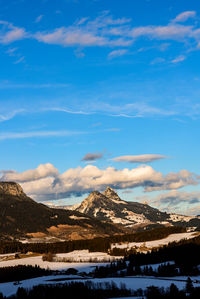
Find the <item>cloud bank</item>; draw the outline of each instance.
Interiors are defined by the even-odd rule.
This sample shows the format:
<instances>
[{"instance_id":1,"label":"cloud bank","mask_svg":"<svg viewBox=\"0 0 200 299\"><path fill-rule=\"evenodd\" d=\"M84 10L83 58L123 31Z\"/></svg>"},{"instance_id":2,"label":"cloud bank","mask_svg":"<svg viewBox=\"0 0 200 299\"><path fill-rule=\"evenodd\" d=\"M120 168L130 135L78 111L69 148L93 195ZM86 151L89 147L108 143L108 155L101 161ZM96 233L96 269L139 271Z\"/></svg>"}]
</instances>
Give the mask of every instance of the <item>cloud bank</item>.
<instances>
[{"instance_id":1,"label":"cloud bank","mask_svg":"<svg viewBox=\"0 0 200 299\"><path fill-rule=\"evenodd\" d=\"M160 207L166 211L178 211L183 210L184 214L191 215L196 215L200 214L200 191L186 192L181 192L176 190L172 190L168 192L163 194L158 195L158 196L151 202L159 208Z\"/></svg>"},{"instance_id":2,"label":"cloud bank","mask_svg":"<svg viewBox=\"0 0 200 299\"><path fill-rule=\"evenodd\" d=\"M26 171L21 173L15 172L10 172L2 171L1 181L15 181L20 183L28 195L36 199L41 201L64 198L72 196L78 196L96 190L104 190L108 185L116 189L120 189L125 190L131 188L142 187L146 191L179 189L180 188L189 185L195 185L199 184L199 178L197 175L186 170L182 170L177 173L170 173L164 176L162 173L155 170L151 167L146 165L141 165L135 168L130 169L126 168L119 170L113 167L108 167L104 169L101 169L93 165L88 165L84 167L71 168L60 174L52 164L48 163L39 166L35 169Z\"/></svg>"}]
</instances>

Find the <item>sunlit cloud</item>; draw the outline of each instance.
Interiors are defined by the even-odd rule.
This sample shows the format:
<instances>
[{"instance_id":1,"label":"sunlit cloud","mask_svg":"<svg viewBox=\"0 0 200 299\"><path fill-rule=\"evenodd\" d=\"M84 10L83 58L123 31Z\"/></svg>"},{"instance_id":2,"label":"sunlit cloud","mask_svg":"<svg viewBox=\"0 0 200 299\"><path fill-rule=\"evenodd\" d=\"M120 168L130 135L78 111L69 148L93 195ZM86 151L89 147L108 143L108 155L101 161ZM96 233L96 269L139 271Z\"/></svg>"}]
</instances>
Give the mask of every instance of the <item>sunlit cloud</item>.
<instances>
[{"instance_id":1,"label":"sunlit cloud","mask_svg":"<svg viewBox=\"0 0 200 299\"><path fill-rule=\"evenodd\" d=\"M48 200L64 198L72 196L79 196L94 190L103 190L106 186L110 186L116 189L126 190L130 190L130 188L142 187L146 191L163 190L171 190L178 189L185 186L199 184L199 179L197 175L186 170L179 171L178 173L170 173L164 176L162 173L155 170L151 167L146 165L142 165L131 169L123 168L125 169L117 169L113 167L108 167L104 169L101 169L93 165L88 165L84 167L71 168L60 174L54 166L49 163L41 165L34 170L28 170L22 173L14 172L10 172L2 171L1 181L13 180L21 183L26 193L34 198L38 200Z\"/></svg>"}]
</instances>

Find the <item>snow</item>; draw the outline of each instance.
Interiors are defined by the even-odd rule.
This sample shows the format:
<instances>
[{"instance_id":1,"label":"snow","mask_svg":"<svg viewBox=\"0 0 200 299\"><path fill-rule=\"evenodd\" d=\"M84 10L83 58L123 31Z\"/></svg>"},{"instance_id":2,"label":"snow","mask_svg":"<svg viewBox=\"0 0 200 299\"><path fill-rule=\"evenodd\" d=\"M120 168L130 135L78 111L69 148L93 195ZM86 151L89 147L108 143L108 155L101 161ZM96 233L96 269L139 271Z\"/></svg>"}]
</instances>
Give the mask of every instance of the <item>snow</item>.
<instances>
[{"instance_id":1,"label":"snow","mask_svg":"<svg viewBox=\"0 0 200 299\"><path fill-rule=\"evenodd\" d=\"M47 280L54 279L62 278L66 278L69 276L63 275L59 275L55 276L51 275L52 276L46 276L29 279L21 281L21 284L19 285L14 285L13 282L1 283L0 284L0 292L5 296L10 296L16 293L19 287L22 287L28 289L33 287L34 286L42 284L55 284L58 282L52 282ZM71 277L70 275L69 278Z\"/></svg>"},{"instance_id":2,"label":"snow","mask_svg":"<svg viewBox=\"0 0 200 299\"><path fill-rule=\"evenodd\" d=\"M118 204L120 203L121 204L126 204L128 203L119 199L115 199L111 198L112 201Z\"/></svg>"},{"instance_id":3,"label":"snow","mask_svg":"<svg viewBox=\"0 0 200 299\"><path fill-rule=\"evenodd\" d=\"M187 233L182 233L172 234L165 238L158 240L143 242L139 242L115 243L111 245L111 248L129 248L129 249L134 247L138 248L142 246L144 246L148 248L158 247L161 246L166 245L171 242L177 242L183 239L188 239L193 238L197 235L193 232L189 232Z\"/></svg>"},{"instance_id":4,"label":"snow","mask_svg":"<svg viewBox=\"0 0 200 299\"><path fill-rule=\"evenodd\" d=\"M79 216L71 215L73 216L69 216L69 218L76 220L88 219L90 218L84 217L77 217Z\"/></svg>"},{"instance_id":5,"label":"snow","mask_svg":"<svg viewBox=\"0 0 200 299\"><path fill-rule=\"evenodd\" d=\"M115 261L115 260L123 258L122 256L111 256L106 253L100 252L89 252L89 250L75 250L75 251L67 253L57 254L55 255L59 258L62 258L71 259L72 262L76 262L85 261L94 260L98 262L105 261L105 260L110 261Z\"/></svg>"},{"instance_id":6,"label":"snow","mask_svg":"<svg viewBox=\"0 0 200 299\"><path fill-rule=\"evenodd\" d=\"M192 219L196 217L188 216L187 216L176 214L172 214L174 213L170 214L170 218L168 218L174 222L183 221L188 222Z\"/></svg>"},{"instance_id":7,"label":"snow","mask_svg":"<svg viewBox=\"0 0 200 299\"><path fill-rule=\"evenodd\" d=\"M84 279L77 276L55 275L51 276L46 276L35 278L25 280L21 281L21 285L14 285L13 282L3 283L0 284L0 290L4 296L10 296L16 293L18 289L18 287L31 288L34 286L41 284L49 284L66 283L71 281L78 282L83 281L81 282L89 281L93 283L98 283L115 282L118 287L120 287L122 283L125 284L128 289L136 290L136 289L140 288L144 289L149 286L153 285L159 287L165 287L165 288L169 287L172 282L180 289L184 289L186 283L187 277L160 278L150 277L140 277L142 276L115 278L94 278L96 279L88 278ZM199 277L191 277L192 280L200 279L200 275ZM55 279L61 279L58 281L51 281ZM200 285L198 284L194 283L195 286Z\"/></svg>"},{"instance_id":8,"label":"snow","mask_svg":"<svg viewBox=\"0 0 200 299\"><path fill-rule=\"evenodd\" d=\"M31 265L33 266L38 265L42 268L54 270L65 270L69 268L74 268L81 272L85 272L88 273L92 271L95 266L99 265L99 261L100 262L104 260L110 261L111 260L115 260L120 258L122 257L114 257L109 255L105 253L99 252L89 253L88 250L82 250L78 251L79 250L68 253L57 254L56 256L59 258L64 258L71 259L72 262L52 262L44 261L42 260L42 256L27 257L19 259L15 259L4 261L0 261L0 267L4 267L20 265ZM107 262L102 262L101 265L106 265L109 263ZM95 262L89 262L90 259ZM79 261L84 261L80 263Z\"/></svg>"},{"instance_id":9,"label":"snow","mask_svg":"<svg viewBox=\"0 0 200 299\"><path fill-rule=\"evenodd\" d=\"M133 221L137 223L142 223L149 222L147 218L142 214L137 214L131 211L130 211L125 208L122 212L126 214L128 214L128 216L125 216L127 219Z\"/></svg>"}]
</instances>

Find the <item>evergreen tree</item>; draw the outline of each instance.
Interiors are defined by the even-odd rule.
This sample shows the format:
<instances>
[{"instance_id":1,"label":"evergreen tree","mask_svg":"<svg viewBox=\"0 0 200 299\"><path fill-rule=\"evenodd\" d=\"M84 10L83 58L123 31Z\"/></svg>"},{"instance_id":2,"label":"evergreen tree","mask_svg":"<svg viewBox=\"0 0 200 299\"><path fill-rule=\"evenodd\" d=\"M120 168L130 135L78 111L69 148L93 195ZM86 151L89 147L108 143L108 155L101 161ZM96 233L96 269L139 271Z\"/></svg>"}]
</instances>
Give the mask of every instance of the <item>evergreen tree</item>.
<instances>
[{"instance_id":1,"label":"evergreen tree","mask_svg":"<svg viewBox=\"0 0 200 299\"><path fill-rule=\"evenodd\" d=\"M186 283L186 292L190 294L191 294L194 288L193 285L192 281L190 277L188 277Z\"/></svg>"}]
</instances>

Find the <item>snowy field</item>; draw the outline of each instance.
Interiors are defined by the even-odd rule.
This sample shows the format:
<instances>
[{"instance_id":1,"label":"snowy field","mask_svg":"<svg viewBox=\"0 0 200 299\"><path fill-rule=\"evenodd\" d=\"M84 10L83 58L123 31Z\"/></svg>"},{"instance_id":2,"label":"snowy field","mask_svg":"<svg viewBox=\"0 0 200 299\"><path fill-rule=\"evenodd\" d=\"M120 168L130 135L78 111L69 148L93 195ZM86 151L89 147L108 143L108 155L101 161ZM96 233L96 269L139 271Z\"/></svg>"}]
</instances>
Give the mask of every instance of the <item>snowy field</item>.
<instances>
[{"instance_id":1,"label":"snowy field","mask_svg":"<svg viewBox=\"0 0 200 299\"><path fill-rule=\"evenodd\" d=\"M18 259L6 260L0 261L0 267L4 267L20 265L31 265L33 266L38 265L42 268L54 270L66 270L69 268L74 268L78 270L80 272L84 272L88 273L92 271L96 265L106 265L109 263L107 262L100 262L105 260L112 261L120 258L122 257L114 257L102 252L88 252L88 250L81 250L79 251L78 250L68 253L56 254L56 256L59 260L64 258L69 259L73 262L53 262L43 261L42 259L42 255L39 256L29 257ZM94 261L96 262L86 262L90 260ZM5 254L4 257L6 256Z\"/></svg>"},{"instance_id":2,"label":"snowy field","mask_svg":"<svg viewBox=\"0 0 200 299\"><path fill-rule=\"evenodd\" d=\"M144 242L138 242L114 243L112 244L111 248L122 248L120 249L132 248L136 247L137 248L145 246L145 247L149 248L158 247L169 244L171 242L177 242L183 239L189 239L193 238L197 236L197 234L193 232L190 232L186 233L182 233L172 234L165 238L157 240Z\"/></svg>"},{"instance_id":3,"label":"snowy field","mask_svg":"<svg viewBox=\"0 0 200 299\"><path fill-rule=\"evenodd\" d=\"M122 256L111 256L106 253L102 252L89 252L89 250L75 250L75 251L67 253L57 254L56 255L58 261L66 259L71 261L69 262L82 262L93 261L97 262L106 261L111 262L124 257Z\"/></svg>"},{"instance_id":4,"label":"snowy field","mask_svg":"<svg viewBox=\"0 0 200 299\"><path fill-rule=\"evenodd\" d=\"M77 276L70 276L58 275L56 276L44 276L42 277L29 279L21 281L21 285L15 285L11 282L7 283L0 283L0 292L2 292L4 296L10 296L16 293L19 287L30 288L37 285L42 284L55 284L66 283L66 279L69 279L68 282L72 281L76 282L80 282L80 281L84 282L89 281L94 283L98 283L115 282L118 287L123 283L129 289L135 290L139 288L145 289L147 287L153 285L159 287L165 287L165 288L169 287L172 282L180 289L184 289L186 283L187 277L162 278L146 277L134 277L112 278L101 278L103 279L98 278L92 279L93 278L85 279L81 279ZM198 277L191 277L192 281L197 279L200 280L200 276ZM200 286L200 284L194 283L194 286ZM59 281L51 281L55 279L59 279Z\"/></svg>"}]
</instances>

